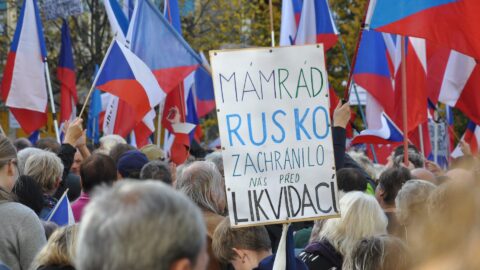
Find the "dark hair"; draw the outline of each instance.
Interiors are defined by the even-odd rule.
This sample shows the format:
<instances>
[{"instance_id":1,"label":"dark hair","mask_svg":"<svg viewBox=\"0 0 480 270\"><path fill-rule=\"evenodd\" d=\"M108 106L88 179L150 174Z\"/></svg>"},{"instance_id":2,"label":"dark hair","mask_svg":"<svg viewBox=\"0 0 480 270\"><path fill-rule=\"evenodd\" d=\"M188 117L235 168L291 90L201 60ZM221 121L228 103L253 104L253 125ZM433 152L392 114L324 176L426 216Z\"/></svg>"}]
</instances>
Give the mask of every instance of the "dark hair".
<instances>
[{"instance_id":1,"label":"dark hair","mask_svg":"<svg viewBox=\"0 0 480 270\"><path fill-rule=\"evenodd\" d=\"M169 165L165 162L157 160L153 160L144 165L140 173L140 179L145 179L160 180L165 183L169 185L172 185L172 178Z\"/></svg>"},{"instance_id":2,"label":"dark hair","mask_svg":"<svg viewBox=\"0 0 480 270\"><path fill-rule=\"evenodd\" d=\"M404 147L403 145L399 145L394 149L393 154L394 158L404 154ZM408 145L408 150L411 151L416 152L414 153L420 154L420 152L417 148L417 147L411 144Z\"/></svg>"},{"instance_id":3,"label":"dark hair","mask_svg":"<svg viewBox=\"0 0 480 270\"><path fill-rule=\"evenodd\" d=\"M12 191L16 196L16 201L28 207L34 211L38 215L43 208L44 201L43 196L43 192L41 187L34 178L26 175L21 175L17 181Z\"/></svg>"},{"instance_id":4,"label":"dark hair","mask_svg":"<svg viewBox=\"0 0 480 270\"><path fill-rule=\"evenodd\" d=\"M365 191L367 188L367 180L364 174L361 173L358 169L350 168L342 168L337 173L337 179L338 189L345 192L356 191Z\"/></svg>"},{"instance_id":5,"label":"dark hair","mask_svg":"<svg viewBox=\"0 0 480 270\"><path fill-rule=\"evenodd\" d=\"M136 148L131 145L127 144L119 143L120 144L116 144L110 151L109 154L115 163L116 164L117 164L120 158L124 153L129 151L132 150L136 150Z\"/></svg>"},{"instance_id":6,"label":"dark hair","mask_svg":"<svg viewBox=\"0 0 480 270\"><path fill-rule=\"evenodd\" d=\"M59 154L61 146L56 140L56 139L50 137L48 138L43 138L37 141L37 142L35 145L35 147L40 149L50 151L56 154Z\"/></svg>"},{"instance_id":7,"label":"dark hair","mask_svg":"<svg viewBox=\"0 0 480 270\"><path fill-rule=\"evenodd\" d=\"M31 147L32 147L32 145L30 141L28 139L24 138L16 138L13 143L18 152L19 151L26 148Z\"/></svg>"},{"instance_id":8,"label":"dark hair","mask_svg":"<svg viewBox=\"0 0 480 270\"><path fill-rule=\"evenodd\" d=\"M380 176L379 181L379 185L385 193L383 197L384 202L388 204L394 204L397 195L403 184L412 178L410 171L404 167L400 167L396 168L390 168L384 171Z\"/></svg>"},{"instance_id":9,"label":"dark hair","mask_svg":"<svg viewBox=\"0 0 480 270\"><path fill-rule=\"evenodd\" d=\"M112 184L117 178L117 170L114 162L112 158L106 155L98 153L94 153L82 162L80 169L80 173L83 191L87 193L91 192L96 186L103 184Z\"/></svg>"}]
</instances>

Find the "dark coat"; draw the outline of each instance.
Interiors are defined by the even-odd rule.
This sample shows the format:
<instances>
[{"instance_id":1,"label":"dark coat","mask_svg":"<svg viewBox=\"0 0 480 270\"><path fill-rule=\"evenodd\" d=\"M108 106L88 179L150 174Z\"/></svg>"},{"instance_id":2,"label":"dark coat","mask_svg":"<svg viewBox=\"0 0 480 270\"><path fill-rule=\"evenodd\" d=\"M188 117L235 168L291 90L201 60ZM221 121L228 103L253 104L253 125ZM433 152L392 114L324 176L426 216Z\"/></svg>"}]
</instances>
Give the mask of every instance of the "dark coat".
<instances>
[{"instance_id":1,"label":"dark coat","mask_svg":"<svg viewBox=\"0 0 480 270\"><path fill-rule=\"evenodd\" d=\"M343 262L343 256L326 240L321 240L323 241L312 243L302 252L297 256L312 270L341 270Z\"/></svg>"},{"instance_id":2,"label":"dark coat","mask_svg":"<svg viewBox=\"0 0 480 270\"><path fill-rule=\"evenodd\" d=\"M74 267L69 265L65 266L52 265L50 266L42 266L37 269L38 270L75 270L75 268Z\"/></svg>"}]
</instances>

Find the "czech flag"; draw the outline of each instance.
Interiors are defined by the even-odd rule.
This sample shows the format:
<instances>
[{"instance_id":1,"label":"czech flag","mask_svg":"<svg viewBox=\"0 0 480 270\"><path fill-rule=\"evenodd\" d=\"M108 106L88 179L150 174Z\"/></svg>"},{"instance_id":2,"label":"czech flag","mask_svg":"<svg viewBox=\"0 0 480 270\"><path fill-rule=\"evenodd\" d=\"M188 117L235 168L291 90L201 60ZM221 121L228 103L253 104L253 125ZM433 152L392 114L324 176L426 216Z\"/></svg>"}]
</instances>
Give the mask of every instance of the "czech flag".
<instances>
[{"instance_id":1,"label":"czech flag","mask_svg":"<svg viewBox=\"0 0 480 270\"><path fill-rule=\"evenodd\" d=\"M368 129L363 131L358 135L353 138L352 144L359 144L363 143L370 144L387 144L399 142L403 142L403 134L401 130L395 125L393 121L389 119L385 113L381 113L381 127L378 129Z\"/></svg>"},{"instance_id":2,"label":"czech flag","mask_svg":"<svg viewBox=\"0 0 480 270\"><path fill-rule=\"evenodd\" d=\"M46 125L47 120L47 104L48 100L46 79L45 78L45 63L47 55L40 16L38 10L35 0L25 0L23 4L17 24L10 50L8 54L1 87L1 93L2 99L10 109L24 131L28 134Z\"/></svg>"},{"instance_id":3,"label":"czech flag","mask_svg":"<svg viewBox=\"0 0 480 270\"><path fill-rule=\"evenodd\" d=\"M153 72L159 83L162 88L167 94L181 83L190 74L197 69L201 61L197 54L192 50L181 36L168 22L151 2L147 0L138 0L128 31L127 38L130 41L131 49L140 59L142 59ZM155 44L155 46L150 45Z\"/></svg>"},{"instance_id":4,"label":"czech flag","mask_svg":"<svg viewBox=\"0 0 480 270\"><path fill-rule=\"evenodd\" d=\"M55 207L50 214L47 220L48 221L53 222L59 226L73 225L75 222L72 209L67 195L68 190L64 192L64 193L55 206Z\"/></svg>"},{"instance_id":5,"label":"czech flag","mask_svg":"<svg viewBox=\"0 0 480 270\"><path fill-rule=\"evenodd\" d=\"M377 0L370 2L366 21L367 27L380 31L423 38L430 40L438 44L443 44L450 48L480 60L480 31L478 30L479 22L478 16L480 13L480 1L476 0L424 0L420 1L404 0Z\"/></svg>"},{"instance_id":6,"label":"czech flag","mask_svg":"<svg viewBox=\"0 0 480 270\"><path fill-rule=\"evenodd\" d=\"M471 151L473 155L474 155L478 154L480 138L480 126L479 126L472 121L471 121L467 124L467 128L463 136L462 135L462 140L463 140L470 145ZM461 156L463 156L463 152L461 150L460 145L457 145L457 146L454 150L451 155L453 158L457 158Z\"/></svg>"},{"instance_id":7,"label":"czech flag","mask_svg":"<svg viewBox=\"0 0 480 270\"><path fill-rule=\"evenodd\" d=\"M60 122L62 123L66 121L75 119L76 113L76 105L78 101L76 85L76 81L75 66L73 57L71 41L69 28L66 20L64 18L62 28L62 34L61 36L62 42L59 59L59 64L57 70L57 77L60 82L61 107L60 114Z\"/></svg>"},{"instance_id":8,"label":"czech flag","mask_svg":"<svg viewBox=\"0 0 480 270\"><path fill-rule=\"evenodd\" d=\"M148 113L165 98L166 94L160 87L152 72L145 63L123 45L114 40L109 49L97 76L96 83L96 88L109 93L118 97L129 105L133 112L129 117L134 119L137 123L142 121L143 117Z\"/></svg>"},{"instance_id":9,"label":"czech flag","mask_svg":"<svg viewBox=\"0 0 480 270\"><path fill-rule=\"evenodd\" d=\"M107 16L109 21L112 34L112 36L121 41L125 43L125 38L129 25L129 21L117 0L103 0L106 11Z\"/></svg>"},{"instance_id":10,"label":"czech flag","mask_svg":"<svg viewBox=\"0 0 480 270\"><path fill-rule=\"evenodd\" d=\"M281 30L280 28L280 46L289 46L294 44L296 33L297 35L297 30L300 20L302 8L302 0L283 0L282 3Z\"/></svg>"},{"instance_id":11,"label":"czech flag","mask_svg":"<svg viewBox=\"0 0 480 270\"><path fill-rule=\"evenodd\" d=\"M328 5L327 0L304 0L302 9L302 13L295 41L296 45L323 43L325 51L334 46L338 39L338 32L336 28Z\"/></svg>"}]
</instances>

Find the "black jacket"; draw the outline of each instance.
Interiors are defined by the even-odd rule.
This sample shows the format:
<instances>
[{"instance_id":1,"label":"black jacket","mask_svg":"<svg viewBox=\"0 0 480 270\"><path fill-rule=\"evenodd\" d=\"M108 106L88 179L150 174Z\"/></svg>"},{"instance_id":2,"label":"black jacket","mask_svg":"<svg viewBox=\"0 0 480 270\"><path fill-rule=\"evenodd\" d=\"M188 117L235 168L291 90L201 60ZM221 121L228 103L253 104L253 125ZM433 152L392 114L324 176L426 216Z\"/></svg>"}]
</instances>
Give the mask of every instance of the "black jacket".
<instances>
[{"instance_id":1,"label":"black jacket","mask_svg":"<svg viewBox=\"0 0 480 270\"><path fill-rule=\"evenodd\" d=\"M56 199L60 199L67 187L66 184L66 179L68 176L71 167L73 163L75 152L76 154L76 148L69 144L62 144L61 147L60 151L58 155L62 162L64 167L64 170L62 176L62 180L54 196Z\"/></svg>"},{"instance_id":2,"label":"black jacket","mask_svg":"<svg viewBox=\"0 0 480 270\"><path fill-rule=\"evenodd\" d=\"M311 270L341 270L343 262L343 256L326 240L321 240L323 241L311 243L303 252L301 252L298 256L308 267Z\"/></svg>"}]
</instances>

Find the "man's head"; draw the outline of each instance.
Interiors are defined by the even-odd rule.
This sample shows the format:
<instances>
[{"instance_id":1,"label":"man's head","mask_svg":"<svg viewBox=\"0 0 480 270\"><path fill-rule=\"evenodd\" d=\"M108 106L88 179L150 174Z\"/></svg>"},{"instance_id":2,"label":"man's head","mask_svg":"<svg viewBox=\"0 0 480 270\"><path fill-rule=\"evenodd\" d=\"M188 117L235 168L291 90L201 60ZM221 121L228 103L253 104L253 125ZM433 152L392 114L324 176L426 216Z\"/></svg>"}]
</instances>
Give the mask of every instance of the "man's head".
<instances>
[{"instance_id":1,"label":"man's head","mask_svg":"<svg viewBox=\"0 0 480 270\"><path fill-rule=\"evenodd\" d=\"M172 177L169 164L163 161L157 160L153 160L144 165L140 173L140 179L144 179L159 180L169 185L172 185Z\"/></svg>"},{"instance_id":2,"label":"man's head","mask_svg":"<svg viewBox=\"0 0 480 270\"><path fill-rule=\"evenodd\" d=\"M395 207L395 199L399 190L401 189L404 183L412 178L409 170L403 167L397 168L390 168L384 171L380 176L378 185L376 190L375 195L382 208L391 208Z\"/></svg>"},{"instance_id":3,"label":"man's head","mask_svg":"<svg viewBox=\"0 0 480 270\"><path fill-rule=\"evenodd\" d=\"M118 160L116 166L121 178L127 178L140 179L140 172L144 165L148 163L148 159L144 154L137 150L131 150L122 154Z\"/></svg>"},{"instance_id":4,"label":"man's head","mask_svg":"<svg viewBox=\"0 0 480 270\"><path fill-rule=\"evenodd\" d=\"M203 161L196 161L187 167L178 178L176 182L176 188L184 193L202 209L216 213L221 214L225 211L226 199L224 183L220 174L214 163Z\"/></svg>"},{"instance_id":5,"label":"man's head","mask_svg":"<svg viewBox=\"0 0 480 270\"><path fill-rule=\"evenodd\" d=\"M80 171L82 186L83 191L88 194L96 187L103 184L110 185L117 179L117 172L115 164L112 158L106 155L99 153L94 153L85 160L80 167Z\"/></svg>"},{"instance_id":6,"label":"man's head","mask_svg":"<svg viewBox=\"0 0 480 270\"><path fill-rule=\"evenodd\" d=\"M49 137L47 138L45 138L39 139L35 145L35 147L39 148L40 149L50 151L56 154L58 154L60 151L61 146L57 141L56 139Z\"/></svg>"},{"instance_id":7,"label":"man's head","mask_svg":"<svg viewBox=\"0 0 480 270\"><path fill-rule=\"evenodd\" d=\"M70 171L70 173L72 173L78 176L80 176L80 167L83 161L83 157L79 151L77 150L74 156L74 158Z\"/></svg>"},{"instance_id":8,"label":"man's head","mask_svg":"<svg viewBox=\"0 0 480 270\"><path fill-rule=\"evenodd\" d=\"M85 210L79 232L76 268L80 270L142 270L147 269L170 270L185 270L192 269L205 270L208 260L208 256L206 252L206 230L200 210L184 195L157 181L146 181L142 182L126 180L118 183L111 188L103 188L94 196Z\"/></svg>"},{"instance_id":9,"label":"man's head","mask_svg":"<svg viewBox=\"0 0 480 270\"><path fill-rule=\"evenodd\" d=\"M358 170L353 168L343 168L338 171L337 176L338 189L346 193L352 191L365 191L367 188L367 180L365 176Z\"/></svg>"}]
</instances>

